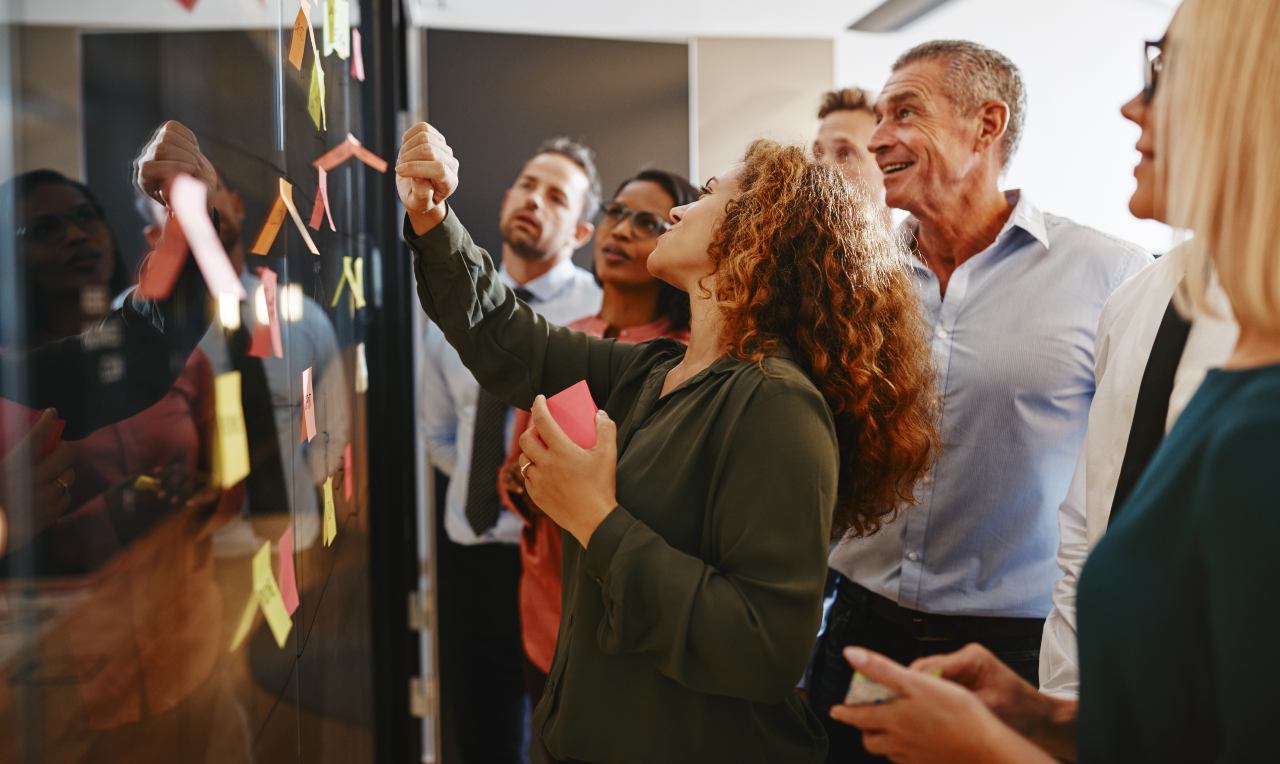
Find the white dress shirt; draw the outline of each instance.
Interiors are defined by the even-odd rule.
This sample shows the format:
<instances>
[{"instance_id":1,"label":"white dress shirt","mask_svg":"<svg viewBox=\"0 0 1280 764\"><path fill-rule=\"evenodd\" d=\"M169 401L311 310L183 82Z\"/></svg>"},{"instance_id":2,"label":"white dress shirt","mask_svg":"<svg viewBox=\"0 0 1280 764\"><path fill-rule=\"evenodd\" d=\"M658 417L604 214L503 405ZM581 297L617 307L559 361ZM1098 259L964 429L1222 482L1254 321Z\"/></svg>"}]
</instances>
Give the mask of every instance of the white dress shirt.
<instances>
[{"instance_id":1,"label":"white dress shirt","mask_svg":"<svg viewBox=\"0 0 1280 764\"><path fill-rule=\"evenodd\" d=\"M511 512L502 511L495 526L477 537L465 515L478 391L479 386L434 322L428 324L421 361L422 396L419 408L420 424L426 434L428 463L450 477L444 510L444 524L447 535L456 543L468 545L483 543L518 543L523 521ZM602 292L593 275L566 259L541 276L521 286L534 296L530 306L553 323L564 325L598 312L602 302ZM514 413L508 415L504 443L511 443ZM503 283L512 288L518 286L504 269L498 274ZM496 472L490 479L497 481Z\"/></svg>"},{"instance_id":2,"label":"white dress shirt","mask_svg":"<svg viewBox=\"0 0 1280 764\"><path fill-rule=\"evenodd\" d=\"M1060 537L1058 563L1063 575L1054 588L1052 609L1045 626L1040 657L1041 690L1061 698L1078 696L1078 667L1075 602L1079 574L1090 551L1107 529L1143 374L1160 324L1173 293L1187 271L1189 251L1179 247L1120 287L1103 310L1097 334L1096 391L1090 411L1084 447L1059 515ZM1198 317L1193 323L1176 372L1165 425L1168 432L1203 380L1207 370L1224 362L1232 351L1238 330L1233 320ZM1212 298L1226 317L1230 315L1225 296L1219 290Z\"/></svg>"}]
</instances>

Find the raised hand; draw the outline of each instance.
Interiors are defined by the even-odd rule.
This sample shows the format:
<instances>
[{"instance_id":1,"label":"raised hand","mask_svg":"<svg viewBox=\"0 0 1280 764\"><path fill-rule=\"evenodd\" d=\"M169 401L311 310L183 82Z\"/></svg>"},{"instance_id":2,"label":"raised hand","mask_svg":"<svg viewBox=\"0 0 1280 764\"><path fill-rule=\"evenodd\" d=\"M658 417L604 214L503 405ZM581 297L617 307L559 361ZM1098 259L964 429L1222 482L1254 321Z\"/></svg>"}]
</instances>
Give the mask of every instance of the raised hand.
<instances>
[{"instance_id":1,"label":"raised hand","mask_svg":"<svg viewBox=\"0 0 1280 764\"><path fill-rule=\"evenodd\" d=\"M186 174L204 182L211 192L216 189L218 182L216 171L212 164L202 153L194 133L180 122L170 120L162 124L144 147L134 163L134 185L148 196L163 204L168 205L166 196L169 183L179 173Z\"/></svg>"},{"instance_id":2,"label":"raised hand","mask_svg":"<svg viewBox=\"0 0 1280 764\"><path fill-rule=\"evenodd\" d=\"M459 163L442 134L426 122L418 122L404 134L395 170L397 191L416 233L421 236L444 220L446 209L444 203L456 190L459 182L458 173Z\"/></svg>"}]
</instances>

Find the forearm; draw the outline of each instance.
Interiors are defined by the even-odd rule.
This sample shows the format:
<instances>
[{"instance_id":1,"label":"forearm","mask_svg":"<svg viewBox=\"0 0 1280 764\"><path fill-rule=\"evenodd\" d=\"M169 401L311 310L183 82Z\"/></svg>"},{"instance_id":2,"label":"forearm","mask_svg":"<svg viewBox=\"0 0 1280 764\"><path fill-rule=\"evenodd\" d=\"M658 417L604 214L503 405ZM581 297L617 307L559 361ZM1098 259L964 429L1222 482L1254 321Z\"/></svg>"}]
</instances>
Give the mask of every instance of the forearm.
<instances>
[{"instance_id":1,"label":"forearm","mask_svg":"<svg viewBox=\"0 0 1280 764\"><path fill-rule=\"evenodd\" d=\"M1038 697L1041 708L1036 717L1036 722L1023 732L1029 740L1056 759L1064 761L1075 761L1077 754L1077 719L1078 701L1056 698L1040 693Z\"/></svg>"}]
</instances>

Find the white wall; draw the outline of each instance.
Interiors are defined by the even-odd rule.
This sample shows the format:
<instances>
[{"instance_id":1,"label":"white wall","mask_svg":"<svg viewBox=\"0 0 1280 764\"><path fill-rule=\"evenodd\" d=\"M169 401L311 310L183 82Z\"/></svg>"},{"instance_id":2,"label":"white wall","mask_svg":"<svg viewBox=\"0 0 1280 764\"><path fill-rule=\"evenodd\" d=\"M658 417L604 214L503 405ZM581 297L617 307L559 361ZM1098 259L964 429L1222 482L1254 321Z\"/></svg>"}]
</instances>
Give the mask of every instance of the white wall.
<instances>
[{"instance_id":1,"label":"white wall","mask_svg":"<svg viewBox=\"0 0 1280 764\"><path fill-rule=\"evenodd\" d=\"M1138 129L1120 117L1119 107L1142 87L1143 40L1160 38L1172 14L1172 8L1155 0L956 0L905 31L886 35L845 32L836 41L836 80L839 85L860 85L876 90L883 84L897 55L919 42L940 38L970 39L1003 52L1021 68L1027 84L1029 108L1022 146L1010 169L1006 186L1024 188L1040 208L1061 214L1138 243L1156 252L1169 249L1172 233L1164 225L1133 219L1125 206L1132 191Z\"/></svg>"}]
</instances>

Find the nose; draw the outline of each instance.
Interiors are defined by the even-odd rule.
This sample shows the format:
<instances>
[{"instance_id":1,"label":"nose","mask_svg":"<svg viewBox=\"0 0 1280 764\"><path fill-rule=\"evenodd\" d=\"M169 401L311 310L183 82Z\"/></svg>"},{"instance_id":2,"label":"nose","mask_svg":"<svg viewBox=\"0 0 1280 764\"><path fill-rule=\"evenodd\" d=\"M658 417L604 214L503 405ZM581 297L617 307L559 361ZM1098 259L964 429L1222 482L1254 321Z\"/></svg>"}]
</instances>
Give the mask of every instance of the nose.
<instances>
[{"instance_id":1,"label":"nose","mask_svg":"<svg viewBox=\"0 0 1280 764\"><path fill-rule=\"evenodd\" d=\"M633 229L633 220L632 216L628 215L619 218L609 226L608 233L611 237L624 240L630 239Z\"/></svg>"},{"instance_id":2,"label":"nose","mask_svg":"<svg viewBox=\"0 0 1280 764\"><path fill-rule=\"evenodd\" d=\"M689 205L682 205L671 209L669 214L673 224L678 223L681 221Z\"/></svg>"},{"instance_id":3,"label":"nose","mask_svg":"<svg viewBox=\"0 0 1280 764\"><path fill-rule=\"evenodd\" d=\"M1144 100L1142 93L1138 93L1121 107L1121 113L1124 118L1140 126L1145 126L1145 121L1148 105Z\"/></svg>"},{"instance_id":4,"label":"nose","mask_svg":"<svg viewBox=\"0 0 1280 764\"><path fill-rule=\"evenodd\" d=\"M74 223L70 220L64 219L63 223L64 227L63 242L66 243L78 242L88 238L87 232L80 226Z\"/></svg>"},{"instance_id":5,"label":"nose","mask_svg":"<svg viewBox=\"0 0 1280 764\"><path fill-rule=\"evenodd\" d=\"M873 155L877 155L882 151L887 150L892 147L893 142L890 129L887 122L882 120L878 123L869 139L867 150Z\"/></svg>"},{"instance_id":6,"label":"nose","mask_svg":"<svg viewBox=\"0 0 1280 764\"><path fill-rule=\"evenodd\" d=\"M535 191L530 193L526 196L524 205L526 209L533 210L541 209L544 205L544 201L540 192Z\"/></svg>"}]
</instances>

